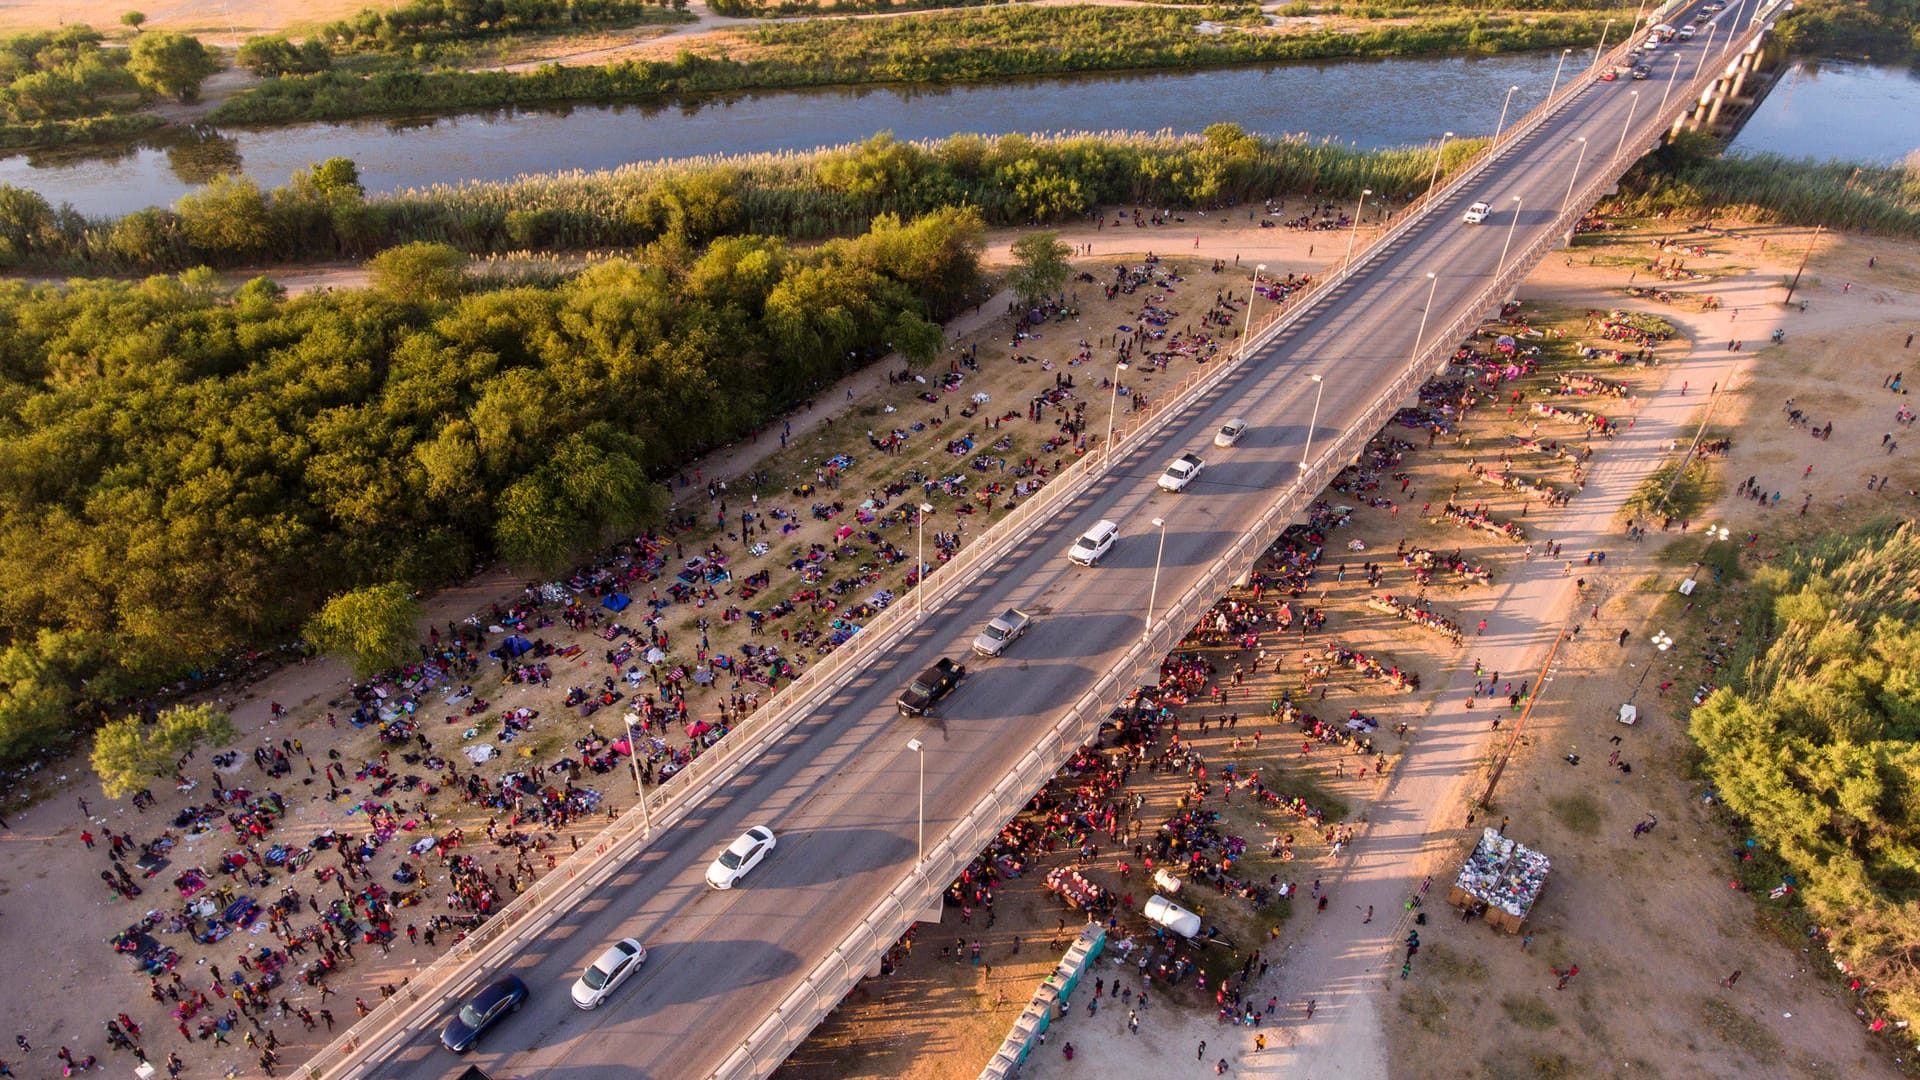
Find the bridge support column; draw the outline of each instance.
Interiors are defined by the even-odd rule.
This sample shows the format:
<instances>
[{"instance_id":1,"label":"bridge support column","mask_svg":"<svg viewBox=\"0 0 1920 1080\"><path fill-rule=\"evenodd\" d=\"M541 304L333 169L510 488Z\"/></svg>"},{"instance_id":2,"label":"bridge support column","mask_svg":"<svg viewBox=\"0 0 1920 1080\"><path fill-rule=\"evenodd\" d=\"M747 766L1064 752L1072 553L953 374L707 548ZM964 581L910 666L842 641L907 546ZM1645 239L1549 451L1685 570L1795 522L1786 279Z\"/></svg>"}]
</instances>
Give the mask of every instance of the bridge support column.
<instances>
[{"instance_id":1,"label":"bridge support column","mask_svg":"<svg viewBox=\"0 0 1920 1080\"><path fill-rule=\"evenodd\" d=\"M1703 122L1703 126L1710 129L1717 123L1721 112L1728 99L1726 92L1727 82L1725 78L1717 79L1714 85L1711 103Z\"/></svg>"},{"instance_id":2,"label":"bridge support column","mask_svg":"<svg viewBox=\"0 0 1920 1080\"><path fill-rule=\"evenodd\" d=\"M1731 98L1738 98L1742 91L1748 74L1753 70L1755 54L1744 54L1733 64L1732 79L1727 96Z\"/></svg>"}]
</instances>

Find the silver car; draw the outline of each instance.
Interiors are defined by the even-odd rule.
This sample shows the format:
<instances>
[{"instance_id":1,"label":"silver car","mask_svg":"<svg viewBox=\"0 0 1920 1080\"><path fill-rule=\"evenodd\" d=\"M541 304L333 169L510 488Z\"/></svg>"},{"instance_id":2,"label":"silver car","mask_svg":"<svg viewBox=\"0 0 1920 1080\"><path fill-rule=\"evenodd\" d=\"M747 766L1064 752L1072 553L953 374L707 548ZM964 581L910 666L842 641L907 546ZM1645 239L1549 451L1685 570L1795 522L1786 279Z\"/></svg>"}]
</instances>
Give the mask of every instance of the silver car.
<instances>
[{"instance_id":1,"label":"silver car","mask_svg":"<svg viewBox=\"0 0 1920 1080\"><path fill-rule=\"evenodd\" d=\"M616 942L597 958L574 984L571 993L574 1004L585 1011L597 1008L624 981L643 965L647 957L647 951L639 941L629 938Z\"/></svg>"},{"instance_id":2,"label":"silver car","mask_svg":"<svg viewBox=\"0 0 1920 1080\"><path fill-rule=\"evenodd\" d=\"M1246 420L1238 418L1227 420L1215 435L1214 446L1225 448L1233 447L1239 442L1246 432L1248 425Z\"/></svg>"}]
</instances>

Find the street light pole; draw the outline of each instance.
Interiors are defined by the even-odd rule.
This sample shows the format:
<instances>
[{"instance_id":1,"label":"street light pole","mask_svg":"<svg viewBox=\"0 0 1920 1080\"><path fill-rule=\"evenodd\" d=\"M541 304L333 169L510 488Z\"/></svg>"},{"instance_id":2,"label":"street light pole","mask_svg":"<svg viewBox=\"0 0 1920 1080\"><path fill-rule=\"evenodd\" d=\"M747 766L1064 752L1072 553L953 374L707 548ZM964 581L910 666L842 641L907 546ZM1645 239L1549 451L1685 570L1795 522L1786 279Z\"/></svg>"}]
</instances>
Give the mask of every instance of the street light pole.
<instances>
[{"instance_id":1,"label":"street light pole","mask_svg":"<svg viewBox=\"0 0 1920 1080\"><path fill-rule=\"evenodd\" d=\"M651 834L652 826L649 807L638 758L638 745L635 740L633 728L633 714L629 711L624 717L628 738L630 761L633 769L636 789L643 815L643 822L647 831Z\"/></svg>"},{"instance_id":2,"label":"street light pole","mask_svg":"<svg viewBox=\"0 0 1920 1080\"><path fill-rule=\"evenodd\" d=\"M1522 204L1521 196L1513 195L1514 208L1513 217L1505 239L1496 272L1496 282L1504 270L1504 264L1517 223Z\"/></svg>"},{"instance_id":3,"label":"street light pole","mask_svg":"<svg viewBox=\"0 0 1920 1080\"><path fill-rule=\"evenodd\" d=\"M1630 106L1616 150L1616 161L1623 151L1625 142L1627 138L1634 112L1637 107L1638 90L1630 91Z\"/></svg>"},{"instance_id":4,"label":"street light pole","mask_svg":"<svg viewBox=\"0 0 1920 1080\"><path fill-rule=\"evenodd\" d=\"M927 572L924 554L924 546L926 515L932 513L934 508L929 503L922 503L918 505L919 515L919 527L915 591L917 616L924 616L924 597Z\"/></svg>"},{"instance_id":5,"label":"street light pole","mask_svg":"<svg viewBox=\"0 0 1920 1080\"><path fill-rule=\"evenodd\" d=\"M1243 344L1250 335L1250 327L1254 304L1257 297L1257 290L1266 267L1266 263L1256 264L1253 282L1251 287L1243 332ZM1117 393L1117 380L1116 382L1116 395Z\"/></svg>"},{"instance_id":6,"label":"street light pole","mask_svg":"<svg viewBox=\"0 0 1920 1080\"><path fill-rule=\"evenodd\" d=\"M1709 25L1709 35L1702 49L1700 59L1696 66L1696 71L1693 78L1697 79L1703 70L1706 61L1711 51L1710 47L1714 36L1717 32L1718 22Z\"/></svg>"},{"instance_id":7,"label":"street light pole","mask_svg":"<svg viewBox=\"0 0 1920 1080\"><path fill-rule=\"evenodd\" d=\"M1317 384L1316 395L1300 464L1302 472L1308 469L1309 463L1311 442L1314 430L1317 425L1317 415L1324 389L1324 380L1322 375L1312 373L1309 378Z\"/></svg>"},{"instance_id":8,"label":"street light pole","mask_svg":"<svg viewBox=\"0 0 1920 1080\"><path fill-rule=\"evenodd\" d=\"M1677 52L1673 58L1673 63L1668 82L1659 105L1656 109L1656 113L1663 113L1664 107L1669 96L1683 57Z\"/></svg>"},{"instance_id":9,"label":"street light pole","mask_svg":"<svg viewBox=\"0 0 1920 1080\"><path fill-rule=\"evenodd\" d=\"M1597 45L1593 63L1589 70L1597 69L1600 60L1604 53L1604 44L1613 19L1609 17L1603 26L1603 30Z\"/></svg>"},{"instance_id":10,"label":"street light pole","mask_svg":"<svg viewBox=\"0 0 1920 1080\"><path fill-rule=\"evenodd\" d=\"M917 810L917 862L924 862L924 745L918 738L908 740L907 748L916 753L918 760L918 770L919 776Z\"/></svg>"},{"instance_id":11,"label":"street light pole","mask_svg":"<svg viewBox=\"0 0 1920 1080\"><path fill-rule=\"evenodd\" d=\"M1549 102L1552 99L1554 91L1557 90L1557 86L1565 61L1573 50L1569 47L1564 49L1561 57L1557 64L1555 73L1548 97Z\"/></svg>"},{"instance_id":12,"label":"street light pole","mask_svg":"<svg viewBox=\"0 0 1920 1080\"><path fill-rule=\"evenodd\" d=\"M1430 197L1437 183L1437 177L1441 167L1445 146L1455 133L1451 131L1446 131L1437 151L1430 181L1428 195Z\"/></svg>"},{"instance_id":13,"label":"street light pole","mask_svg":"<svg viewBox=\"0 0 1920 1080\"><path fill-rule=\"evenodd\" d=\"M1510 86L1503 102L1503 108L1492 139L1492 147L1497 148L1499 137L1504 127L1504 119L1507 114L1513 94L1520 88L1515 84Z\"/></svg>"},{"instance_id":14,"label":"street light pole","mask_svg":"<svg viewBox=\"0 0 1920 1080\"><path fill-rule=\"evenodd\" d=\"M1105 454L1111 455L1117 409L1117 394L1120 383L1120 373L1128 369L1128 365L1122 360L1117 362L1110 399L1110 415L1105 446Z\"/></svg>"},{"instance_id":15,"label":"street light pole","mask_svg":"<svg viewBox=\"0 0 1920 1080\"><path fill-rule=\"evenodd\" d=\"M1143 632L1143 639L1151 636L1154 612L1157 604L1157 587L1164 551L1165 519L1156 517L1150 521L1159 531L1159 539L1156 554L1156 559L1150 594L1149 606L1146 610Z\"/></svg>"},{"instance_id":16,"label":"street light pole","mask_svg":"<svg viewBox=\"0 0 1920 1080\"><path fill-rule=\"evenodd\" d=\"M1419 356L1424 334L1425 327L1437 287L1437 276L1435 272L1428 272L1427 276L1430 281L1430 286L1417 332L1410 363L1416 362Z\"/></svg>"},{"instance_id":17,"label":"street light pole","mask_svg":"<svg viewBox=\"0 0 1920 1080\"><path fill-rule=\"evenodd\" d=\"M1350 263L1355 241L1357 237L1357 231L1363 211L1365 199L1373 193L1373 189L1363 189L1360 199L1356 207L1356 211L1350 232L1349 246L1343 264L1343 268Z\"/></svg>"},{"instance_id":18,"label":"street light pole","mask_svg":"<svg viewBox=\"0 0 1920 1080\"><path fill-rule=\"evenodd\" d=\"M1584 158L1584 153L1587 143L1587 137L1581 136L1576 140L1580 145L1575 165L1570 176L1568 189L1559 212L1564 213L1569 205L1577 179L1578 173Z\"/></svg>"}]
</instances>

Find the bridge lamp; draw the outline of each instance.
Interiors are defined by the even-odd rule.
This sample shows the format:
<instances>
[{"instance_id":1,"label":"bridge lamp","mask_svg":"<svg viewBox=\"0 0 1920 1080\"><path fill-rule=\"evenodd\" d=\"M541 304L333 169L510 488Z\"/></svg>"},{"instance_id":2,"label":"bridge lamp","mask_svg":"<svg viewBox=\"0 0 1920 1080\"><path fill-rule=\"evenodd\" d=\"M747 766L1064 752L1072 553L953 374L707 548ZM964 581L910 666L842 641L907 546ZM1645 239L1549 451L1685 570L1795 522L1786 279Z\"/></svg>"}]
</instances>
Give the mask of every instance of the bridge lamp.
<instances>
[{"instance_id":1,"label":"bridge lamp","mask_svg":"<svg viewBox=\"0 0 1920 1080\"><path fill-rule=\"evenodd\" d=\"M1522 203L1521 195L1513 195L1514 208L1513 217L1506 235L1496 272L1496 282L1504 271L1504 264L1517 223Z\"/></svg>"},{"instance_id":2,"label":"bridge lamp","mask_svg":"<svg viewBox=\"0 0 1920 1080\"><path fill-rule=\"evenodd\" d=\"M1150 521L1159 531L1159 535L1154 572L1151 585L1149 605L1146 611L1143 638L1150 637L1154 613L1157 603L1157 586L1163 557L1166 519L1157 517Z\"/></svg>"},{"instance_id":3,"label":"bridge lamp","mask_svg":"<svg viewBox=\"0 0 1920 1080\"><path fill-rule=\"evenodd\" d=\"M1308 376L1316 385L1316 394L1300 466L1303 473L1308 469L1311 443L1314 430L1317 425L1317 416L1324 388L1324 377L1316 373Z\"/></svg>"},{"instance_id":4,"label":"bridge lamp","mask_svg":"<svg viewBox=\"0 0 1920 1080\"><path fill-rule=\"evenodd\" d=\"M1638 89L1630 92L1630 107L1622 130L1615 157L1616 161L1623 151L1625 142L1629 131L1634 112L1637 107Z\"/></svg>"},{"instance_id":5,"label":"bridge lamp","mask_svg":"<svg viewBox=\"0 0 1920 1080\"><path fill-rule=\"evenodd\" d=\"M1504 120L1513 95L1520 88L1515 84L1510 86L1503 102L1503 108L1493 136L1493 145L1497 147L1500 134L1504 127Z\"/></svg>"},{"instance_id":6,"label":"bridge lamp","mask_svg":"<svg viewBox=\"0 0 1920 1080\"><path fill-rule=\"evenodd\" d=\"M1357 205L1350 233L1349 245L1343 264L1343 268L1350 263L1359 224L1364 208L1365 199L1373 193L1373 189L1368 188L1363 190Z\"/></svg>"},{"instance_id":7,"label":"bridge lamp","mask_svg":"<svg viewBox=\"0 0 1920 1080\"><path fill-rule=\"evenodd\" d=\"M1576 140L1580 145L1575 165L1570 176L1568 189L1559 212L1564 213L1569 206L1580 167L1583 161L1588 137L1582 136Z\"/></svg>"}]
</instances>

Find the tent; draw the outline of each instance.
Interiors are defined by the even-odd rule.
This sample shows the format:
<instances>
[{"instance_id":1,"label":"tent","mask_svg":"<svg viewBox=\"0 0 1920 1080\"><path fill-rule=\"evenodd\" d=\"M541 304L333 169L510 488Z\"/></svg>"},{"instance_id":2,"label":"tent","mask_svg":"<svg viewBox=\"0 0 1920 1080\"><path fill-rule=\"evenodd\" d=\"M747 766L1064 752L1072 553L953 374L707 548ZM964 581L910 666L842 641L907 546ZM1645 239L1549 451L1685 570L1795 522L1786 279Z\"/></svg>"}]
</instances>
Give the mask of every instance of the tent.
<instances>
[{"instance_id":1,"label":"tent","mask_svg":"<svg viewBox=\"0 0 1920 1080\"><path fill-rule=\"evenodd\" d=\"M625 610L632 602L630 596L622 593L614 592L602 599L602 606L617 613Z\"/></svg>"},{"instance_id":2,"label":"tent","mask_svg":"<svg viewBox=\"0 0 1920 1080\"><path fill-rule=\"evenodd\" d=\"M501 650L507 658L514 658L523 654L532 648L532 644L526 639L518 635L513 635L506 638L501 646Z\"/></svg>"}]
</instances>

